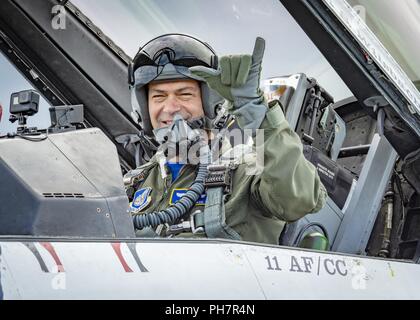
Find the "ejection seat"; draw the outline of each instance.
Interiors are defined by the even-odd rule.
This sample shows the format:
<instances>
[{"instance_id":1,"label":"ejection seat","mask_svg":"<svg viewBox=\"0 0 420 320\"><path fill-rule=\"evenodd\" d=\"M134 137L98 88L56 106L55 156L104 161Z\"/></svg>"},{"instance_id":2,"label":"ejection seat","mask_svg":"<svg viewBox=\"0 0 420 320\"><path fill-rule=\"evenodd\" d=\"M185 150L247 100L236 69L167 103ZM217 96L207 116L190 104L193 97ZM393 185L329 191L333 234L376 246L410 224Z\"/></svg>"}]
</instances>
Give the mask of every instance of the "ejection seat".
<instances>
[{"instance_id":1,"label":"ejection seat","mask_svg":"<svg viewBox=\"0 0 420 320\"><path fill-rule=\"evenodd\" d=\"M279 239L279 244L287 246L300 246L303 242L315 244L313 241L303 240L307 234L316 232L326 237L331 242L334 237L343 218L342 210L350 193L355 177L350 171L336 163L345 138L346 132L345 122L335 110L335 105L332 97L313 79L309 78L304 74L296 74L288 76L265 79L264 86L265 91L271 93L277 93L266 97L270 100L275 99L279 101L289 124L302 139L304 156L317 168L319 175L328 192L327 204L317 213L308 215L297 221L286 225Z\"/></svg>"}]
</instances>

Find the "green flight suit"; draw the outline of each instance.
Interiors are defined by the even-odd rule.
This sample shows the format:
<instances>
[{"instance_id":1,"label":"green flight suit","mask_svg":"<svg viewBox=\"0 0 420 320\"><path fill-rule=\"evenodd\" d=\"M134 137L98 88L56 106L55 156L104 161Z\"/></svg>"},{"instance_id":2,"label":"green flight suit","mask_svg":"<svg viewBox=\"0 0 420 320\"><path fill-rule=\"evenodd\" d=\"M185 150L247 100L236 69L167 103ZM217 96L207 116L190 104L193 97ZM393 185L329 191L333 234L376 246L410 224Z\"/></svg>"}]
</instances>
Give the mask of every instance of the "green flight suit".
<instances>
[{"instance_id":1,"label":"green flight suit","mask_svg":"<svg viewBox=\"0 0 420 320\"><path fill-rule=\"evenodd\" d=\"M317 212L324 206L327 194L314 166L303 157L301 140L289 126L279 105L275 104L268 112L260 128L264 130L264 171L259 175L246 175L246 164L241 164L233 171L233 180L231 193L225 199L225 210L226 224L237 232L244 241L278 244L278 240L285 223L295 221L309 213ZM147 173L137 189L151 188L151 200L149 205L139 212L139 214L162 210L169 206L174 191L178 189L186 189L192 184L196 176L197 166L191 165L185 165L181 170L176 180L171 184L172 179L169 169L167 178L162 179L159 163L153 157L150 162L140 167ZM199 209L204 210L204 205L196 205L189 213ZM177 236L193 236L185 233Z\"/></svg>"}]
</instances>

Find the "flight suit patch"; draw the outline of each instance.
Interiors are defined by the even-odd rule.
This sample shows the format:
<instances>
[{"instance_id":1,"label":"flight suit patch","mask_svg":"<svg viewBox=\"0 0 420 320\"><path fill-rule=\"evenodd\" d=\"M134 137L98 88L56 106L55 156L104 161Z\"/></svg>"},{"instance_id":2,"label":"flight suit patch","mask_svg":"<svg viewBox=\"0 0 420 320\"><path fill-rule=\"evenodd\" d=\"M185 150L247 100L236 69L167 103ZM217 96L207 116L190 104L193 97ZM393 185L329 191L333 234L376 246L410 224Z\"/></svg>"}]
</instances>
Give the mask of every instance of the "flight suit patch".
<instances>
[{"instance_id":1,"label":"flight suit patch","mask_svg":"<svg viewBox=\"0 0 420 320\"><path fill-rule=\"evenodd\" d=\"M171 205L176 203L181 197L185 195L188 190L189 189L174 189L172 192L170 199L170 203ZM207 198L206 194L202 194L196 203L196 205L199 205L204 206L206 202L206 198Z\"/></svg>"},{"instance_id":2,"label":"flight suit patch","mask_svg":"<svg viewBox=\"0 0 420 320\"><path fill-rule=\"evenodd\" d=\"M137 213L144 209L150 204L152 199L150 195L152 190L153 189L149 187L147 188L143 188L136 191L134 195L133 200L130 206L131 208L131 212L136 213Z\"/></svg>"}]
</instances>

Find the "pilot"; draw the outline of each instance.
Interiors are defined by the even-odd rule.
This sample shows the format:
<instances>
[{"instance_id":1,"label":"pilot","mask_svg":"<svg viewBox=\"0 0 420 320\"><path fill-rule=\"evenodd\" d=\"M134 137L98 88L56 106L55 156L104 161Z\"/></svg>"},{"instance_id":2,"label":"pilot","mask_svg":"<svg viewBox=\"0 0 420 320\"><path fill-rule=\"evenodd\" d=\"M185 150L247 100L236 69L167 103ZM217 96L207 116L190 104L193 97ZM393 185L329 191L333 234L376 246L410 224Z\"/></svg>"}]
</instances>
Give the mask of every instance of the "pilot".
<instances>
[{"instance_id":1,"label":"pilot","mask_svg":"<svg viewBox=\"0 0 420 320\"><path fill-rule=\"evenodd\" d=\"M289 126L279 104L275 102L268 105L259 87L261 67L265 46L265 40L257 37L252 55L234 55L219 57L209 45L191 36L180 34L166 34L151 40L140 49L129 68L129 79L132 97L132 117L142 128L146 136L154 139L161 146L151 160L126 174L124 180L130 201L130 209L138 236L222 238L272 244L278 244L278 240L286 222L293 222L307 214L319 211L325 205L326 193L314 166L304 159L300 139ZM241 143L233 145L228 135L233 131L243 133Z\"/></svg>"}]
</instances>

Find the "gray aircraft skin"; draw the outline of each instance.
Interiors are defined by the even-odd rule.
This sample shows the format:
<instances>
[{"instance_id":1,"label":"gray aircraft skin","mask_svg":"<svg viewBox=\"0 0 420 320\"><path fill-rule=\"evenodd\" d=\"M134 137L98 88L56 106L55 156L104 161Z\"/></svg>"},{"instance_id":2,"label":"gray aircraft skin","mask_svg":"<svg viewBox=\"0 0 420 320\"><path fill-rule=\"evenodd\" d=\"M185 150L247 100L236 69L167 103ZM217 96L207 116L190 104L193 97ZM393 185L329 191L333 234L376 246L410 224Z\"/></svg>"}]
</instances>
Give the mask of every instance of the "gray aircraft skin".
<instances>
[{"instance_id":1,"label":"gray aircraft skin","mask_svg":"<svg viewBox=\"0 0 420 320\"><path fill-rule=\"evenodd\" d=\"M70 1L44 0L5 0L0 3L0 50L53 107L84 105L83 126L0 138L0 299L292 299L349 299L354 298L405 299L420 298L420 130L420 92L344 0L280 0L355 96L338 102L315 81L301 73L267 79L261 83L266 87L275 86L285 89L280 99L290 126L302 137L305 157L316 166L329 194L326 206L320 211L288 225L280 236L278 246L219 239L177 239L135 238L122 176L149 158L154 152L130 116L131 106L127 69L131 59ZM305 235L315 231L323 233L329 240L328 251L320 251L299 247ZM65 7L66 33L54 28L51 21L63 12L52 10L57 4Z\"/></svg>"}]
</instances>

